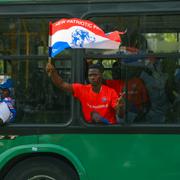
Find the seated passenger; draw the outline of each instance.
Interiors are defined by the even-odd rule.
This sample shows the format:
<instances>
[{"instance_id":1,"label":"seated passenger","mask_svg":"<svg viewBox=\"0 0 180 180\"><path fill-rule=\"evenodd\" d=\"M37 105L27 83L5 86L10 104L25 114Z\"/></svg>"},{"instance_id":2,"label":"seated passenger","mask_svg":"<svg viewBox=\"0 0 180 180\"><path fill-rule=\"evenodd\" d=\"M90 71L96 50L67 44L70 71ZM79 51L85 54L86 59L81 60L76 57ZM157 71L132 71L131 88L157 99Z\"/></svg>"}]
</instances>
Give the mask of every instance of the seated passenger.
<instances>
[{"instance_id":1,"label":"seated passenger","mask_svg":"<svg viewBox=\"0 0 180 180\"><path fill-rule=\"evenodd\" d=\"M174 112L176 115L176 120L179 124L180 122L180 68L177 68L174 75L175 75L175 85L173 93L175 97L175 100L173 106L174 104Z\"/></svg>"},{"instance_id":2,"label":"seated passenger","mask_svg":"<svg viewBox=\"0 0 180 180\"><path fill-rule=\"evenodd\" d=\"M149 97L151 103L150 108L147 114L146 115L146 121L150 123L164 123L166 119L166 113L167 111L170 107L170 102L166 92L166 86L168 78L168 74L163 72L162 71L161 61L157 59L152 59L154 60L149 59L151 60L147 60L147 69L142 72L140 77L144 80L146 86L148 91Z\"/></svg>"},{"instance_id":3,"label":"seated passenger","mask_svg":"<svg viewBox=\"0 0 180 180\"><path fill-rule=\"evenodd\" d=\"M128 116L129 121L134 121L136 117L136 120L139 121L137 118L142 118L141 116L146 112L149 101L147 90L145 86L143 81L140 78L132 76L127 79L127 84L124 79L118 79L122 73L120 71L120 66L118 66L118 62L115 62L112 67L112 72L113 80L106 80L106 84L110 87L115 89L121 99L121 110L120 115L122 119L125 115L125 111L127 111L129 118ZM126 108L125 105L126 105L128 109L126 110L124 109ZM127 88L127 93L126 91Z\"/></svg>"},{"instance_id":4,"label":"seated passenger","mask_svg":"<svg viewBox=\"0 0 180 180\"><path fill-rule=\"evenodd\" d=\"M70 92L72 93L74 97L78 99L81 103L82 109L84 116L86 122L90 123L111 124L116 124L116 118L115 116L119 106L118 101L118 96L114 89L110 88L109 87L102 84L102 67L98 65L90 65L88 69L88 77L90 84L84 85L85 84L75 83L70 84L63 81L63 80L59 75L52 64L48 63L46 67L47 74L48 73L50 73L52 81L57 87L65 91Z\"/></svg>"},{"instance_id":5,"label":"seated passenger","mask_svg":"<svg viewBox=\"0 0 180 180\"><path fill-rule=\"evenodd\" d=\"M0 110L0 123L1 125L5 123L12 122L14 121L16 114L16 110L14 106L15 102L12 98L11 95L12 87L12 83L11 79L7 79L1 83L0 86L1 93Z\"/></svg>"},{"instance_id":6,"label":"seated passenger","mask_svg":"<svg viewBox=\"0 0 180 180\"><path fill-rule=\"evenodd\" d=\"M174 74L174 75L170 80L167 85L167 93L171 103L172 103L172 108L171 108L169 113L168 114L168 120L166 120L170 123L174 123L172 122L179 123L180 123L180 68L176 68Z\"/></svg>"}]
</instances>

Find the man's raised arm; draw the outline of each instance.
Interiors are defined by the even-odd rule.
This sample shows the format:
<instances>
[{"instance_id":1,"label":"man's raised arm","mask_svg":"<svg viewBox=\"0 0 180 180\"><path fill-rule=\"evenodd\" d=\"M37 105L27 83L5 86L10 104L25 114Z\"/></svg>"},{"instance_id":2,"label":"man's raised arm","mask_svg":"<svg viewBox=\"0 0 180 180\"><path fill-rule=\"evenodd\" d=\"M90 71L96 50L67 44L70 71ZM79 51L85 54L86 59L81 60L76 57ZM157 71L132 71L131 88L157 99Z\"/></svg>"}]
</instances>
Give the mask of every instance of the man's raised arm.
<instances>
[{"instance_id":1,"label":"man's raised arm","mask_svg":"<svg viewBox=\"0 0 180 180\"><path fill-rule=\"evenodd\" d=\"M54 66L50 63L48 63L46 67L46 71L51 78L54 84L59 88L65 91L73 93L73 91L72 84L71 84L64 82L64 81L57 72Z\"/></svg>"}]
</instances>

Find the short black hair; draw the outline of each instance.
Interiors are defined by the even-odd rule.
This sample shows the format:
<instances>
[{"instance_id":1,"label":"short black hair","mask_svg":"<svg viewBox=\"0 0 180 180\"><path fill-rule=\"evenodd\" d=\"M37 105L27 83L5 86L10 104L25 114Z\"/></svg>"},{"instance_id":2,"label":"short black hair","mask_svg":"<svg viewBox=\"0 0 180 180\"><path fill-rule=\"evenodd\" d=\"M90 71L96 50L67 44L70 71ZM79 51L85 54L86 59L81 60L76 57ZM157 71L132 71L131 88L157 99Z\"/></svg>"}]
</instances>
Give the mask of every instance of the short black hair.
<instances>
[{"instance_id":1,"label":"short black hair","mask_svg":"<svg viewBox=\"0 0 180 180\"><path fill-rule=\"evenodd\" d=\"M93 64L89 65L88 69L98 69L102 74L104 70L104 66L102 64L96 63L98 64Z\"/></svg>"}]
</instances>

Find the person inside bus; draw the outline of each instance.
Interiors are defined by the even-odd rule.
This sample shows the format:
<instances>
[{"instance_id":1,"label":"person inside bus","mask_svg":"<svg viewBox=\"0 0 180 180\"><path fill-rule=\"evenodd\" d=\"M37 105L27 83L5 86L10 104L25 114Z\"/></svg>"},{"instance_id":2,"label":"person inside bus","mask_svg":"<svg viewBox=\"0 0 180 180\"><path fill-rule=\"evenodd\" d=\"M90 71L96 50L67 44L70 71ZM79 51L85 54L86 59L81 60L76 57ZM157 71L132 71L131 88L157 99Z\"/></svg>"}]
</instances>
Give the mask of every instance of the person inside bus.
<instances>
[{"instance_id":1,"label":"person inside bus","mask_svg":"<svg viewBox=\"0 0 180 180\"><path fill-rule=\"evenodd\" d=\"M180 67L179 67L177 68L176 69L174 75L174 81L173 92L172 92L174 96L173 107L174 107L173 110L175 115L176 113L176 122L180 123Z\"/></svg>"},{"instance_id":2,"label":"person inside bus","mask_svg":"<svg viewBox=\"0 0 180 180\"><path fill-rule=\"evenodd\" d=\"M72 84L63 81L63 80L57 72L54 66L50 63L48 63L46 67L46 70L48 74L50 74L52 80L55 85L59 88L65 91L70 92L71 92L74 97L78 99L81 103L82 109L84 116L86 122L89 123L110 124L115 124L117 123L116 118L116 113L119 109L118 96L114 89L111 88L105 85L103 85L102 80L102 67L96 64L93 64L88 67L88 74L89 84L72 83Z\"/></svg>"},{"instance_id":3,"label":"person inside bus","mask_svg":"<svg viewBox=\"0 0 180 180\"><path fill-rule=\"evenodd\" d=\"M180 67L175 67L175 71L171 78L171 80L170 78L167 84L167 92L166 90L169 99L172 105L172 107L168 113L167 122L173 123L171 122L180 123Z\"/></svg>"},{"instance_id":4,"label":"person inside bus","mask_svg":"<svg viewBox=\"0 0 180 180\"><path fill-rule=\"evenodd\" d=\"M125 75L127 76L127 72L120 72L126 70L127 70L125 66L123 65L120 66L119 62L116 61L112 66L112 80L106 80L107 87L108 86L114 89L115 89L121 100L120 118L119 119L122 123L125 115L126 107L124 106L127 106L128 117L128 121L133 122L142 120L149 106L149 102L148 93L146 87L144 83L140 78L133 74L131 69L129 68L128 72L128 77L122 77ZM127 79L127 84L126 82Z\"/></svg>"},{"instance_id":5,"label":"person inside bus","mask_svg":"<svg viewBox=\"0 0 180 180\"><path fill-rule=\"evenodd\" d=\"M2 125L6 123L10 123L13 122L16 116L15 102L13 98L11 97L12 91L12 80L8 78L9 79L7 79L0 84L0 91L1 95L0 106L0 124Z\"/></svg>"},{"instance_id":6,"label":"person inside bus","mask_svg":"<svg viewBox=\"0 0 180 180\"><path fill-rule=\"evenodd\" d=\"M146 121L149 123L165 123L166 119L166 114L169 109L170 109L171 105L167 92L166 87L169 76L167 73L163 72L162 65L162 60L154 57L149 57L146 61L146 67L142 72L140 76L143 81L144 81L148 91L150 103L150 107L149 110L146 115Z\"/></svg>"}]
</instances>

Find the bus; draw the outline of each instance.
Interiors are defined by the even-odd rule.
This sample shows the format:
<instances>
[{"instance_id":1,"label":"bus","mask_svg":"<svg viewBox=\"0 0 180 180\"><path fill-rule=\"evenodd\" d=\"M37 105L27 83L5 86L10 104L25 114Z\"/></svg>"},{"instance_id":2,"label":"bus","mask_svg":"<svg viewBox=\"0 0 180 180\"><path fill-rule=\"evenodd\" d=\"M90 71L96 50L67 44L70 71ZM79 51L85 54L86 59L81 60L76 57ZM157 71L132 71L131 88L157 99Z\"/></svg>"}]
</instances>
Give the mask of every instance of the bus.
<instances>
[{"instance_id":1,"label":"bus","mask_svg":"<svg viewBox=\"0 0 180 180\"><path fill-rule=\"evenodd\" d=\"M0 179L5 180L96 180L100 179L107 180L129 180L133 179L140 180L176 180L180 179L180 59L180 1L176 0L95 0L88 1L84 0L0 0L0 77L9 76L13 82L13 91L12 96L15 101L15 106L17 113L14 122L2 125L0 129ZM122 41L118 50L88 49L67 49L51 60L58 72L66 82L72 83L76 82L83 83L88 83L87 74L88 63L98 63L104 67L103 77L105 81L118 80L124 82L122 90L125 94L123 114L118 119L118 123L112 125L100 124L87 124L82 115L80 103L70 94L60 90L55 87L45 71L48 60L48 45L49 21L54 22L62 18L78 18L92 21L107 33L115 30L127 33L121 35ZM136 81L141 81L146 92L146 102L144 98L142 88ZM116 78L113 71L114 63L116 66ZM139 103L139 111L134 103Z\"/></svg>"}]
</instances>

